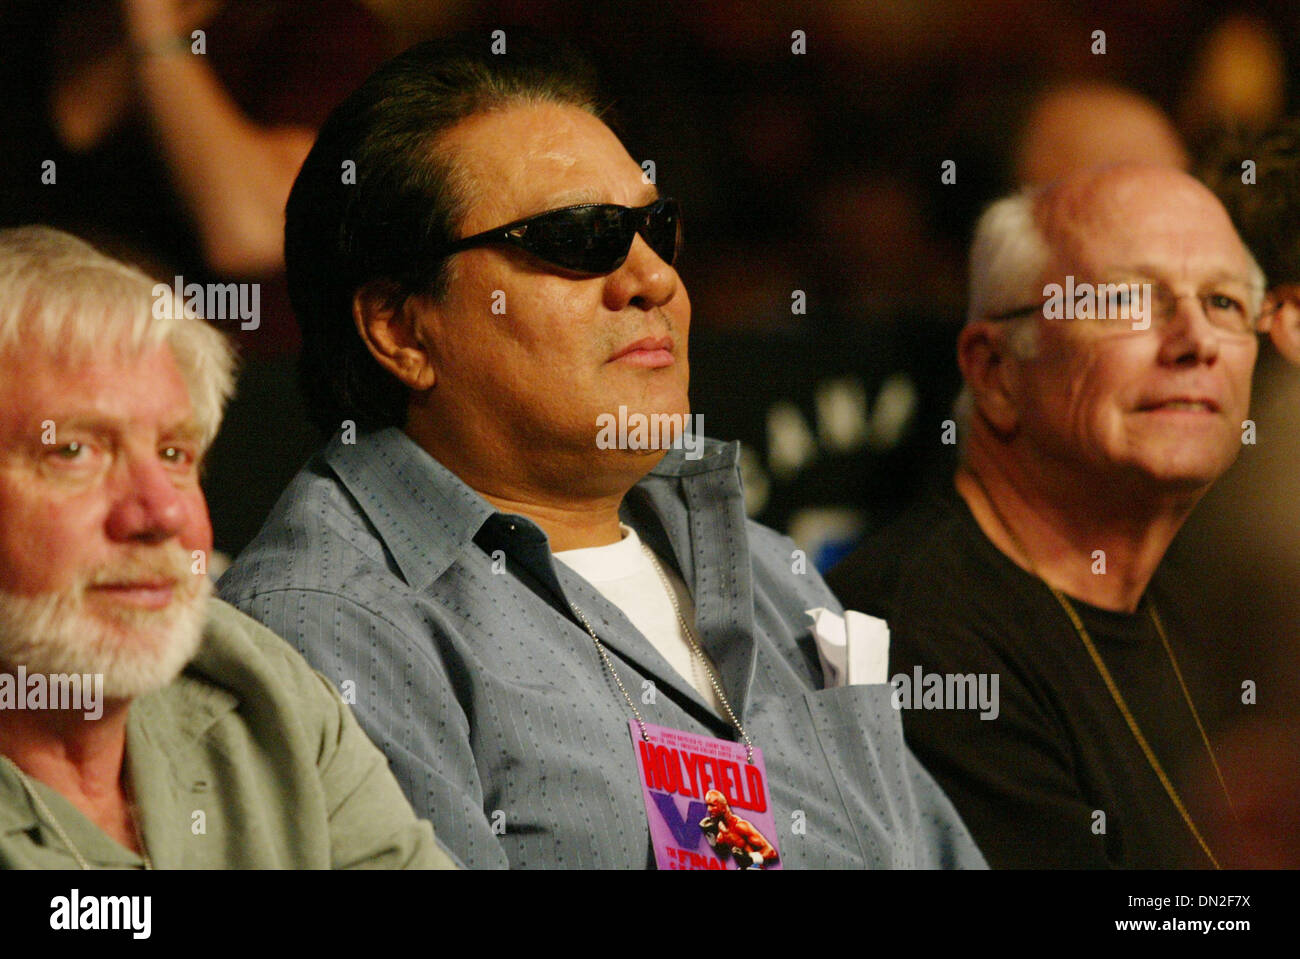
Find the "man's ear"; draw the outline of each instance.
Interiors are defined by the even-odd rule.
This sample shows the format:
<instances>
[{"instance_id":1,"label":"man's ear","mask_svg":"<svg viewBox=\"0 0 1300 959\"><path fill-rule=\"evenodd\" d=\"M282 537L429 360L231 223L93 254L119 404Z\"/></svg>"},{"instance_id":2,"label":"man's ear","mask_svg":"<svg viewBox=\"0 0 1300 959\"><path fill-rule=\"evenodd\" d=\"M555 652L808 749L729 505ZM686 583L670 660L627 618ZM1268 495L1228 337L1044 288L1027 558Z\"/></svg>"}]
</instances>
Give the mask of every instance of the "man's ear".
<instances>
[{"instance_id":1,"label":"man's ear","mask_svg":"<svg viewBox=\"0 0 1300 959\"><path fill-rule=\"evenodd\" d=\"M1012 387L1014 358L1009 357L1006 331L987 322L977 321L963 326L958 339L958 361L964 380L971 392L974 409L1000 433L1005 435L1014 432L1019 420L1019 412Z\"/></svg>"},{"instance_id":2,"label":"man's ear","mask_svg":"<svg viewBox=\"0 0 1300 959\"><path fill-rule=\"evenodd\" d=\"M1266 297L1264 309L1265 316L1272 314L1268 331L1275 347L1281 355L1291 363L1300 365L1300 285L1287 285L1274 288Z\"/></svg>"},{"instance_id":3,"label":"man's ear","mask_svg":"<svg viewBox=\"0 0 1300 959\"><path fill-rule=\"evenodd\" d=\"M435 370L418 323L419 315L417 304L427 305L419 297L405 296L391 281L375 281L365 285L355 292L352 303L353 318L359 334L375 360L411 390L424 391L432 388L436 379Z\"/></svg>"}]
</instances>

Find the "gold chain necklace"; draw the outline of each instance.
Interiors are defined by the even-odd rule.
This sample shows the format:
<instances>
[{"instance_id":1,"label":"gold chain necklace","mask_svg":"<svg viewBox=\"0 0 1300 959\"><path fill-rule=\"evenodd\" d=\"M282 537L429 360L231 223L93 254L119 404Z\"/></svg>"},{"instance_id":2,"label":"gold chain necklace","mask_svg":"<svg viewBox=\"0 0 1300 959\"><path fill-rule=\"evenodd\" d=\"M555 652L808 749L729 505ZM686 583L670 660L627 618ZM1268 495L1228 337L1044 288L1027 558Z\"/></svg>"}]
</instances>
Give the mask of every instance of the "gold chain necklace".
<instances>
[{"instance_id":1,"label":"gold chain necklace","mask_svg":"<svg viewBox=\"0 0 1300 959\"><path fill-rule=\"evenodd\" d=\"M24 771L8 756L2 757L14 769L25 791L39 812L52 827L60 840L72 854L80 870L89 871L91 866L67 833L58 818L40 796L34 784ZM133 828L145 869L152 870L154 866L146 848L133 797L128 794L128 807Z\"/></svg>"},{"instance_id":2,"label":"gold chain necklace","mask_svg":"<svg viewBox=\"0 0 1300 959\"><path fill-rule=\"evenodd\" d=\"M965 471L975 481L996 519L1026 562L1032 575L1048 588L1066 614L1150 766L1197 843L1216 869L1223 868L1192 819L1177 790L1152 749L1074 607L1064 593L1046 581L1037 570L1032 558L990 494L981 477L971 469ZM1147 603L1149 614L1168 657L1187 705L1192 716L1231 811L1235 814L1230 794L1210 742L1185 682L1175 656L1153 602L1148 598Z\"/></svg>"}]
</instances>

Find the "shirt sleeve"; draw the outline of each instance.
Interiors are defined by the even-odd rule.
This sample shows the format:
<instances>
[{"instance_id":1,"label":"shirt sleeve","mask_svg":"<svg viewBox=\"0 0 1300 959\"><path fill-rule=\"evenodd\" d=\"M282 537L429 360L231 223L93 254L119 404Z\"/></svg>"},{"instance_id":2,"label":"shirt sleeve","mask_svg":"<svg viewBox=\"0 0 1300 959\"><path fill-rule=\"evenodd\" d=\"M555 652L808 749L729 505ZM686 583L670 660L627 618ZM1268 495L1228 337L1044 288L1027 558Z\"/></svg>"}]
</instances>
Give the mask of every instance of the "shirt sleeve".
<instances>
[{"instance_id":1,"label":"shirt sleeve","mask_svg":"<svg viewBox=\"0 0 1300 959\"><path fill-rule=\"evenodd\" d=\"M506 868L510 865L485 808L483 789L470 740L470 727L442 662L435 655L430 637L400 628L379 612L332 593L310 590L284 590L258 594L236 602L243 610L297 647L341 691L362 730L387 757L392 777L420 816L428 818L444 847L469 868Z\"/></svg>"},{"instance_id":2,"label":"shirt sleeve","mask_svg":"<svg viewBox=\"0 0 1300 959\"><path fill-rule=\"evenodd\" d=\"M330 719L325 724L319 768L326 799L331 833L331 862L333 868L453 869L457 864L435 837L430 822L417 819L393 776L382 753L371 743L338 693L322 675L314 675L329 700Z\"/></svg>"}]
</instances>

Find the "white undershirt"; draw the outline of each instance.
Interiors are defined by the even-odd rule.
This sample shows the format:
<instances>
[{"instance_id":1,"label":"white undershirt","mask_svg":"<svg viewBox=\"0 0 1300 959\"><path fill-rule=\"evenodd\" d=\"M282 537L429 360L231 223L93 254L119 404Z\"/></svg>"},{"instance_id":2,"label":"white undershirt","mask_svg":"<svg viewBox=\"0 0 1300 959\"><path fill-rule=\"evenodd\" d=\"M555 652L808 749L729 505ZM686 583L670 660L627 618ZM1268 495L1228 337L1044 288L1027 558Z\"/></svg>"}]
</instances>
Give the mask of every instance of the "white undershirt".
<instances>
[{"instance_id":1,"label":"white undershirt","mask_svg":"<svg viewBox=\"0 0 1300 959\"><path fill-rule=\"evenodd\" d=\"M636 533L630 526L619 524L624 538L611 545L555 552L554 556L591 584L626 615L628 619L654 646L673 668L721 715L721 707L703 666L696 659L659 574ZM683 581L669 565L660 561L659 565L675 593L682 617L689 623L694 623L695 609L692 599Z\"/></svg>"}]
</instances>

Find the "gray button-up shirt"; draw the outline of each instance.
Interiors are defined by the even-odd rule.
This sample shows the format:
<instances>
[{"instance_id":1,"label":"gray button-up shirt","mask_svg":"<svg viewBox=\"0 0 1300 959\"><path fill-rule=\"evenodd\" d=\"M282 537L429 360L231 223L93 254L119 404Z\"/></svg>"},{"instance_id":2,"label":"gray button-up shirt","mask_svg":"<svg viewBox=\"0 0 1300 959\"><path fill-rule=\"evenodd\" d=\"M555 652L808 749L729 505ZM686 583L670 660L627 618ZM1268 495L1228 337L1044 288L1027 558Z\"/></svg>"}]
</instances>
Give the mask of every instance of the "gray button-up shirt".
<instances>
[{"instance_id":1,"label":"gray button-up shirt","mask_svg":"<svg viewBox=\"0 0 1300 959\"><path fill-rule=\"evenodd\" d=\"M432 819L440 840L470 867L643 868L654 864L629 725L633 712L571 608L581 609L605 646L618 676L647 722L734 740L737 734L592 585L552 558L545 533L525 517L500 513L396 428L359 435L353 445L336 438L293 480L260 534L221 580L221 595L297 645L343 692L418 811ZM718 669L724 693L766 762L781 854L786 867L981 867L985 864L952 806L907 748L887 684L825 690L806 609L841 607L789 540L745 518L734 445L708 441L699 460L673 450L624 500L621 519L682 576L696 604L696 633Z\"/></svg>"}]
</instances>

